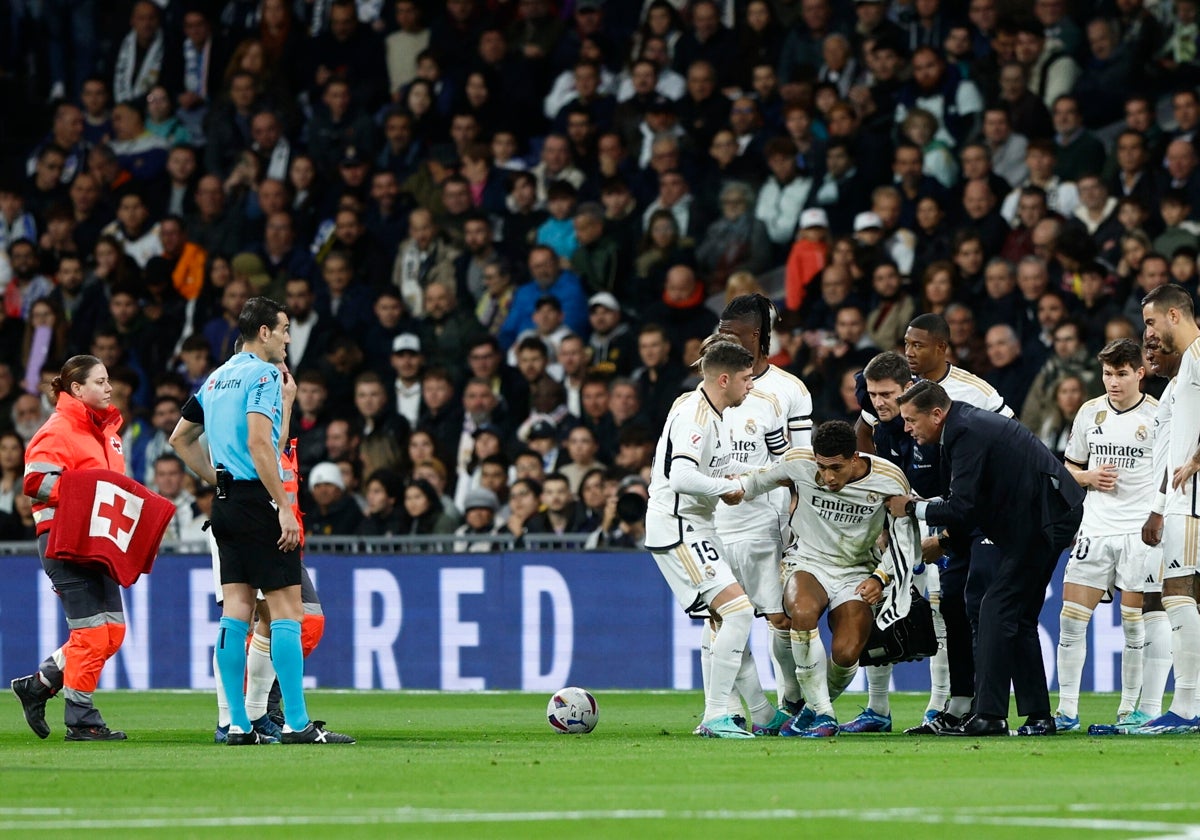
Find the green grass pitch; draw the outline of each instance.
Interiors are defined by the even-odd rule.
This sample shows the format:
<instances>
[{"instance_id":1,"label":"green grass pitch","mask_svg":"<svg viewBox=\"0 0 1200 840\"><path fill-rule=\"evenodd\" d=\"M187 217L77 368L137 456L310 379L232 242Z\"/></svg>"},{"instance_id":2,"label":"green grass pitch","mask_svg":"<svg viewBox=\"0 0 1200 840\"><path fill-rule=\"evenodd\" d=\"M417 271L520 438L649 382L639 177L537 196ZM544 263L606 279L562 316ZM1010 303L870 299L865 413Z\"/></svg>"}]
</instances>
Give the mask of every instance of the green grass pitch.
<instances>
[{"instance_id":1,"label":"green grass pitch","mask_svg":"<svg viewBox=\"0 0 1200 840\"><path fill-rule=\"evenodd\" d=\"M52 700L47 713L55 732L43 743L30 733L11 694L0 700L0 833L25 836L286 838L304 837L641 838L710 837L917 838L1200 838L1200 798L1196 794L1200 735L1148 738L1062 735L1055 738L958 740L887 735L842 736L826 741L769 738L717 742L690 735L702 703L699 693L599 692L600 726L588 736L565 736L553 732L544 719L545 694L311 692L311 713L361 740L356 746L225 748L212 744L213 700L207 693L101 692L96 698L111 725L129 730L126 743L72 744L62 742L61 701ZM926 698L909 694L894 699L896 731L919 720ZM1116 710L1116 696L1086 695L1082 707L1084 721L1104 721ZM847 720L865 698L848 694L836 706Z\"/></svg>"}]
</instances>

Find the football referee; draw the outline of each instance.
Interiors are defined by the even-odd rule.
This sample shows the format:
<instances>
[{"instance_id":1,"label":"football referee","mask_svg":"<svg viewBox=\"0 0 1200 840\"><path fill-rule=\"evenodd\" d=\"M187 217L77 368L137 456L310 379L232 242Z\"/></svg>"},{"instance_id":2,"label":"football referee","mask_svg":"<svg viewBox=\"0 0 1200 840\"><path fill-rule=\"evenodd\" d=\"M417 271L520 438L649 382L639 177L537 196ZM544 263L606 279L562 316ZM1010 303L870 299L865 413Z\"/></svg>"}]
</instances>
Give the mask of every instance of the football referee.
<instances>
[{"instance_id":1,"label":"football referee","mask_svg":"<svg viewBox=\"0 0 1200 840\"><path fill-rule=\"evenodd\" d=\"M223 608L216 645L216 658L231 716L228 745L258 744L264 742L247 717L243 682L246 664L246 639L255 607L256 589L263 592L271 613L271 653L286 707L282 743L355 743L352 737L325 730L323 722L309 720L303 692L303 679L300 528L282 482L277 445L281 433L284 375L275 365L283 361L290 338L286 309L269 298L257 297L247 301L238 319L244 349L210 375L195 397L203 409L210 461L197 443L198 435L182 421L171 440L186 462L201 476L215 475L218 491L210 519L220 555Z\"/></svg>"}]
</instances>

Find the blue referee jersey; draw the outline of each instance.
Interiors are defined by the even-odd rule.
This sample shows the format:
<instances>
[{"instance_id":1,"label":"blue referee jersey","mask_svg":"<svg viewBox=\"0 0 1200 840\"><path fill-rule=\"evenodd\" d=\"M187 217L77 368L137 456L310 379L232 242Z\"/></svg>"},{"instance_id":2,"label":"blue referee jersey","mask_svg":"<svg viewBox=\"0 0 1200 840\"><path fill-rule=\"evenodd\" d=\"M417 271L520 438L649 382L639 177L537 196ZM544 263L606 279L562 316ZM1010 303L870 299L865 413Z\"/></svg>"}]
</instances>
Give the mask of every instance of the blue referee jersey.
<instances>
[{"instance_id":1,"label":"blue referee jersey","mask_svg":"<svg viewBox=\"0 0 1200 840\"><path fill-rule=\"evenodd\" d=\"M213 465L224 465L234 480L259 480L258 474L248 449L248 414L253 413L265 415L272 421L272 441L278 441L281 433L282 407L281 375L277 368L250 352L243 352L234 356L210 375L195 397L204 410L205 430Z\"/></svg>"}]
</instances>

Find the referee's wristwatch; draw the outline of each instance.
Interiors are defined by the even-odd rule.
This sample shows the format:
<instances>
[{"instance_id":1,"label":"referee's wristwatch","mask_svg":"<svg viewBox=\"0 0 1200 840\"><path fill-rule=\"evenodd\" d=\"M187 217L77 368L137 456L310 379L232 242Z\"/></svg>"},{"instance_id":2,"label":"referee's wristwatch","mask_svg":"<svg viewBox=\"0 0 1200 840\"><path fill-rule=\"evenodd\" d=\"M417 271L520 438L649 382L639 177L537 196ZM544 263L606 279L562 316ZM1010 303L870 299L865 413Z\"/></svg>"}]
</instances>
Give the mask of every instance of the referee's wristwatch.
<instances>
[{"instance_id":1,"label":"referee's wristwatch","mask_svg":"<svg viewBox=\"0 0 1200 840\"><path fill-rule=\"evenodd\" d=\"M905 514L908 516L916 516L916 499L909 499L905 506Z\"/></svg>"}]
</instances>

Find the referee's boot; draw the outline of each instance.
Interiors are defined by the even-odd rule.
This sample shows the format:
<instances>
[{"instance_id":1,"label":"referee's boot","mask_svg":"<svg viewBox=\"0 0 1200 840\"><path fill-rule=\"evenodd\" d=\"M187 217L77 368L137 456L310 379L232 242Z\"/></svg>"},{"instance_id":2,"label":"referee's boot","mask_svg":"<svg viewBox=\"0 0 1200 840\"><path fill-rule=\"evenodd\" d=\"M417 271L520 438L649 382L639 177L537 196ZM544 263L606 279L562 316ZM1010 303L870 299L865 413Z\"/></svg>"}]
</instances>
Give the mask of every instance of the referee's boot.
<instances>
[{"instance_id":1,"label":"referee's boot","mask_svg":"<svg viewBox=\"0 0 1200 840\"><path fill-rule=\"evenodd\" d=\"M325 729L325 722L313 720L309 722L308 726L299 731L293 731L285 727L282 733L282 744L352 744L357 743L353 737ZM750 737L748 732L746 737Z\"/></svg>"},{"instance_id":2,"label":"referee's boot","mask_svg":"<svg viewBox=\"0 0 1200 840\"><path fill-rule=\"evenodd\" d=\"M9 683L14 694L22 704L24 716L30 728L39 738L44 739L50 735L51 730L45 719L45 703L55 694L41 680L38 674L34 674L14 679Z\"/></svg>"}]
</instances>

